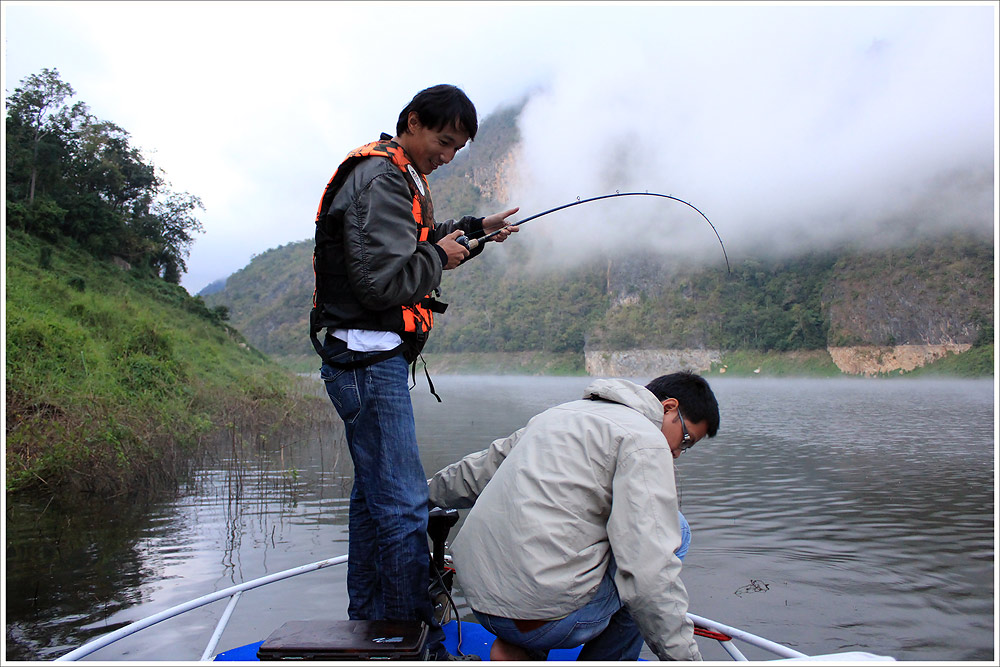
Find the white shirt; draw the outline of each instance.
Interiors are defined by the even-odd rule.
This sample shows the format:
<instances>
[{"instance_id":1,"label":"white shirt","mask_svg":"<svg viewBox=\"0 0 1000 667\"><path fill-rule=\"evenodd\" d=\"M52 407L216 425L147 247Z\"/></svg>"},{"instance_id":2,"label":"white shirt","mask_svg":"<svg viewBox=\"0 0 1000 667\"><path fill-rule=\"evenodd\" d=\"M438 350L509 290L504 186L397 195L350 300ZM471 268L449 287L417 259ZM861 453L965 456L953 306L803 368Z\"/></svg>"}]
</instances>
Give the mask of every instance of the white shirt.
<instances>
[{"instance_id":1,"label":"white shirt","mask_svg":"<svg viewBox=\"0 0 1000 667\"><path fill-rule=\"evenodd\" d=\"M395 348L401 344L402 340L400 336L394 332L353 329L337 329L332 332L335 337L347 343L348 349L352 351L361 352L387 351Z\"/></svg>"}]
</instances>

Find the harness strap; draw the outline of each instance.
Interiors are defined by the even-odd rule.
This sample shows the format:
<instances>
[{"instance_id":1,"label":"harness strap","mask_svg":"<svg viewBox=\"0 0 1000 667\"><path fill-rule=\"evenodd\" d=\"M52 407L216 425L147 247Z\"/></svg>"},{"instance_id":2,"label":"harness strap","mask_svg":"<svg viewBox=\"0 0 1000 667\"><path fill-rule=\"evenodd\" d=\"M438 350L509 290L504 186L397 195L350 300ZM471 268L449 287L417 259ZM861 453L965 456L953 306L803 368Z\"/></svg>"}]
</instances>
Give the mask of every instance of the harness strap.
<instances>
[{"instance_id":1,"label":"harness strap","mask_svg":"<svg viewBox=\"0 0 1000 667\"><path fill-rule=\"evenodd\" d=\"M370 366L376 363L386 360L407 349L408 344L405 340L398 346L390 350L380 352L371 356L345 363L333 361L324 353L324 349L318 338L316 330L310 327L310 338L316 351L326 365L342 370L353 370ZM436 392L428 371L426 362L420 353L416 356L423 362L425 374L430 391L439 402L443 402L441 398ZM412 390L416 385L416 375L417 357L411 363Z\"/></svg>"},{"instance_id":2,"label":"harness strap","mask_svg":"<svg viewBox=\"0 0 1000 667\"><path fill-rule=\"evenodd\" d=\"M352 370L367 367L390 358L406 349L407 345L405 341L396 347L392 349L380 352L371 356L349 362L338 362L333 360L326 356L323 350L323 346L320 342L317 335L317 331L311 328L310 335L314 348L326 365L342 370Z\"/></svg>"},{"instance_id":3,"label":"harness strap","mask_svg":"<svg viewBox=\"0 0 1000 667\"><path fill-rule=\"evenodd\" d=\"M421 362L423 362L424 369L430 392L434 395L438 402L442 402L441 397L436 392L428 371L426 362L423 358L421 354L418 353L418 357ZM417 359L414 359L411 365L411 373L412 383L409 389L413 389L416 385L416 373Z\"/></svg>"}]
</instances>

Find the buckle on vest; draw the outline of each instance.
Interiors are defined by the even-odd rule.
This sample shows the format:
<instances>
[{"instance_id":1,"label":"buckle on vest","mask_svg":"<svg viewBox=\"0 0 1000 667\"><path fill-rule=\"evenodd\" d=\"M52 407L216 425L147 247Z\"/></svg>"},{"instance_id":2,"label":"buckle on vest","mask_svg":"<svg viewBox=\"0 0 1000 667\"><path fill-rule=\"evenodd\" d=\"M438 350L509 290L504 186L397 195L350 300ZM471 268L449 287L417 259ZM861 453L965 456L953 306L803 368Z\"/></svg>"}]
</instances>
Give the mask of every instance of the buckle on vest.
<instances>
[{"instance_id":1,"label":"buckle on vest","mask_svg":"<svg viewBox=\"0 0 1000 667\"><path fill-rule=\"evenodd\" d=\"M445 312L448 306L448 304L439 301L429 296L422 299L419 303L419 305L433 313L440 314Z\"/></svg>"}]
</instances>

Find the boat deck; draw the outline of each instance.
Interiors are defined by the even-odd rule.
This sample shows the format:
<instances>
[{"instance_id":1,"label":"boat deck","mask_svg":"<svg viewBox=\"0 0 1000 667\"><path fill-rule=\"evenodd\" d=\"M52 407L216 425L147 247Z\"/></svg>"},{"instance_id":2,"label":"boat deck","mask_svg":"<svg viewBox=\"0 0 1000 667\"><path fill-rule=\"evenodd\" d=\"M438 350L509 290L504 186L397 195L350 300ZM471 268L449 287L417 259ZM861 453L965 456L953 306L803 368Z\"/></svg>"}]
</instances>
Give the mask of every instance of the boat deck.
<instances>
[{"instance_id":1,"label":"boat deck","mask_svg":"<svg viewBox=\"0 0 1000 667\"><path fill-rule=\"evenodd\" d=\"M443 626L445 634L445 645L452 654L458 654L460 648L462 654L471 654L479 656L483 661L488 661L491 647L495 637L477 623L467 622L461 622L461 647L458 646L459 622L453 620ZM257 650L264 641L260 641L221 652L215 657L215 661L257 661ZM577 647L570 649L558 649L550 651L548 660L557 661L575 661L582 647Z\"/></svg>"}]
</instances>

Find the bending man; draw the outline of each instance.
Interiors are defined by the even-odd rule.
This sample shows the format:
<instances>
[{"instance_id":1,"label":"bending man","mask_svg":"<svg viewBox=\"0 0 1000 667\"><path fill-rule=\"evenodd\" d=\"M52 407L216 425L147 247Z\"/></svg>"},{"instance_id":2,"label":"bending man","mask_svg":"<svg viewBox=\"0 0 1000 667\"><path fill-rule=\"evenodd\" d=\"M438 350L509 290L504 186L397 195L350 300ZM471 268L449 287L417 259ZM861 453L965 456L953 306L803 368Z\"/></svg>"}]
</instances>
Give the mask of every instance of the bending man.
<instances>
[{"instance_id":1,"label":"bending man","mask_svg":"<svg viewBox=\"0 0 1000 667\"><path fill-rule=\"evenodd\" d=\"M579 661L637 660L644 641L660 659L701 660L687 613L688 597L680 578L681 562L676 553L682 541L673 459L704 437L714 437L719 425L718 403L704 378L687 372L660 376L644 387L625 380L597 380L586 388L583 399L553 407L531 419L525 427L440 471L429 481L430 503L447 508L472 508L452 547L461 588L481 624L498 637L490 656L494 659L543 659L549 649L582 646Z\"/></svg>"}]
</instances>

